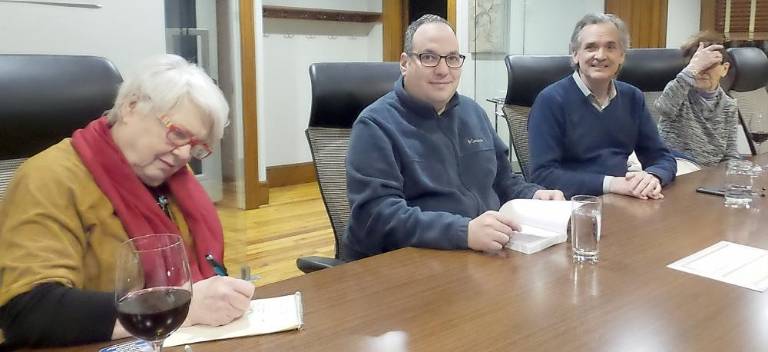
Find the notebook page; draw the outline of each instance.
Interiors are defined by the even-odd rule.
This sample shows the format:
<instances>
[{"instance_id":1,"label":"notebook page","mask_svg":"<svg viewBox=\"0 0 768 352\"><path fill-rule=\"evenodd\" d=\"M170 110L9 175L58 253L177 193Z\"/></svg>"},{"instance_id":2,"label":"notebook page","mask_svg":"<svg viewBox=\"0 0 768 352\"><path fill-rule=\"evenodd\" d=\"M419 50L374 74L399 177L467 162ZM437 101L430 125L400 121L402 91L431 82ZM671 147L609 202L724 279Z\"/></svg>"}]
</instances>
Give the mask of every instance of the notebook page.
<instances>
[{"instance_id":1,"label":"notebook page","mask_svg":"<svg viewBox=\"0 0 768 352\"><path fill-rule=\"evenodd\" d=\"M280 297L253 300L249 310L244 316L226 325L217 327L199 325L181 328L169 336L164 343L164 347L169 347L199 342L265 334L302 328L303 320L303 309L300 291L293 294Z\"/></svg>"}]
</instances>

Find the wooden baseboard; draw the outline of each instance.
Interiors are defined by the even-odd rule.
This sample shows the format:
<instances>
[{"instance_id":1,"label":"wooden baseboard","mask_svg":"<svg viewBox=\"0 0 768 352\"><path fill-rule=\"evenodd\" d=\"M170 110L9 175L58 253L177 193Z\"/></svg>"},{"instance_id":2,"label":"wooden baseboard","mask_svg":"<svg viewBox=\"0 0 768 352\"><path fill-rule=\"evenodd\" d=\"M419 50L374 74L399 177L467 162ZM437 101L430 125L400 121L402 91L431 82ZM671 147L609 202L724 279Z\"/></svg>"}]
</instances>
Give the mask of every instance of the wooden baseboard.
<instances>
[{"instance_id":1,"label":"wooden baseboard","mask_svg":"<svg viewBox=\"0 0 768 352\"><path fill-rule=\"evenodd\" d=\"M267 167L267 182L269 187L277 187L300 184L314 182L316 181L316 175L313 161L304 163L290 164Z\"/></svg>"},{"instance_id":2,"label":"wooden baseboard","mask_svg":"<svg viewBox=\"0 0 768 352\"><path fill-rule=\"evenodd\" d=\"M267 181L259 181L259 186L257 191L256 198L257 203L259 206L268 204L269 202L269 186Z\"/></svg>"}]
</instances>

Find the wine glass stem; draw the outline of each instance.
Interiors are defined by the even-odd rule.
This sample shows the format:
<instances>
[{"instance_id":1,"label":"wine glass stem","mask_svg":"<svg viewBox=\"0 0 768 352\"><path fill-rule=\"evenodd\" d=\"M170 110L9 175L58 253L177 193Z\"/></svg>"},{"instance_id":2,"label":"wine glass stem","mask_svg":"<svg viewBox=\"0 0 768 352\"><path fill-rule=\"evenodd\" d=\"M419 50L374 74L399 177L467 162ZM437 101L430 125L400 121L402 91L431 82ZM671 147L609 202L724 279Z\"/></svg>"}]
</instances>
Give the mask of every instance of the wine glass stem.
<instances>
[{"instance_id":1,"label":"wine glass stem","mask_svg":"<svg viewBox=\"0 0 768 352\"><path fill-rule=\"evenodd\" d=\"M156 352L161 352L163 347L163 344L164 340L160 340L156 341L151 341L153 351Z\"/></svg>"}]
</instances>

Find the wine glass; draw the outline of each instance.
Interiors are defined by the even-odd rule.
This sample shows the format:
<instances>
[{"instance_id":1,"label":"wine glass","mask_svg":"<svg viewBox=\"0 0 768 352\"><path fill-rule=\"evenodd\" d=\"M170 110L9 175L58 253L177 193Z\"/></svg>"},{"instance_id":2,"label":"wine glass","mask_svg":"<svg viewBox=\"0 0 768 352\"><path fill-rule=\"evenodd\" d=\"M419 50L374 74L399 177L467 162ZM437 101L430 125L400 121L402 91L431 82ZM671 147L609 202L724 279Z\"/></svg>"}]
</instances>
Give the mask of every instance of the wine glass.
<instances>
[{"instance_id":1,"label":"wine glass","mask_svg":"<svg viewBox=\"0 0 768 352\"><path fill-rule=\"evenodd\" d=\"M761 113L754 113L751 117L749 124L749 138L754 142L757 156L760 154L760 147L762 143L768 140L768 121L766 121L765 116ZM761 165L765 171L766 166Z\"/></svg>"},{"instance_id":2,"label":"wine glass","mask_svg":"<svg viewBox=\"0 0 768 352\"><path fill-rule=\"evenodd\" d=\"M119 320L123 327L132 335L150 343L154 351L158 352L162 350L163 341L184 322L188 313L192 295L192 289L189 265L184 245L180 236L173 234L154 234L130 239L122 244L117 255L115 297Z\"/></svg>"}]
</instances>

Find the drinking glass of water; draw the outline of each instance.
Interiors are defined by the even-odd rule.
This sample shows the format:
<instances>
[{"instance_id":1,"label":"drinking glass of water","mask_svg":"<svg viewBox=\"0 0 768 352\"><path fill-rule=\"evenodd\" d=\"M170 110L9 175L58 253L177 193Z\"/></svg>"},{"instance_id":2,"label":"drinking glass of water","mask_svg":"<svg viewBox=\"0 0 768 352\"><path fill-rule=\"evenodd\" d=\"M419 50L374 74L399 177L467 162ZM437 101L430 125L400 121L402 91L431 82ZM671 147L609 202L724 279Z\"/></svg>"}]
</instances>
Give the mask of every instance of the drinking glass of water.
<instances>
[{"instance_id":1,"label":"drinking glass of water","mask_svg":"<svg viewBox=\"0 0 768 352\"><path fill-rule=\"evenodd\" d=\"M191 275L184 245L180 236L173 234L155 234L133 238L123 243L117 255L115 297L119 322L132 335L150 343L155 352L161 351L164 340L183 323L187 316L192 296Z\"/></svg>"},{"instance_id":2,"label":"drinking glass of water","mask_svg":"<svg viewBox=\"0 0 768 352\"><path fill-rule=\"evenodd\" d=\"M601 220L602 206L601 199L595 196L583 195L576 195L571 198L573 206L570 223L571 223L571 238L573 253L573 258L575 262L580 262L597 263L599 258L599 242L601 234Z\"/></svg>"},{"instance_id":3,"label":"drinking glass of water","mask_svg":"<svg viewBox=\"0 0 768 352\"><path fill-rule=\"evenodd\" d=\"M760 155L760 147L768 138L768 121L766 121L767 116L758 112L750 114L749 121L749 137L755 144L755 152ZM759 165L763 168L768 168L768 165Z\"/></svg>"},{"instance_id":4,"label":"drinking glass of water","mask_svg":"<svg viewBox=\"0 0 768 352\"><path fill-rule=\"evenodd\" d=\"M754 142L757 155L760 154L760 147L762 143L768 140L768 122L765 115L761 113L752 113L749 122L749 135L750 139Z\"/></svg>"},{"instance_id":5,"label":"drinking glass of water","mask_svg":"<svg viewBox=\"0 0 768 352\"><path fill-rule=\"evenodd\" d=\"M734 208L750 208L752 202L753 196L752 190L755 176L757 176L752 162L747 160L731 160L727 162L725 182L725 195L724 206Z\"/></svg>"}]
</instances>

